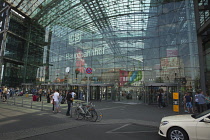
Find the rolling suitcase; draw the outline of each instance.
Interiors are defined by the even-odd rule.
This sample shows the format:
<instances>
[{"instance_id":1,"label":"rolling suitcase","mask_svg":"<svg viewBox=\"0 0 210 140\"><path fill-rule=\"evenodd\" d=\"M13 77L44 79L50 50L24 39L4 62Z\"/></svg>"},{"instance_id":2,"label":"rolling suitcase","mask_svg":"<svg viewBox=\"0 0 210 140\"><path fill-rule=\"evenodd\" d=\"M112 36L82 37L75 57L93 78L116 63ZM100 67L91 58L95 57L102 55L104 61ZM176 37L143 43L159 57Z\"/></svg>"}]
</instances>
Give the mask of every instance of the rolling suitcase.
<instances>
[{"instance_id":1,"label":"rolling suitcase","mask_svg":"<svg viewBox=\"0 0 210 140\"><path fill-rule=\"evenodd\" d=\"M33 101L37 101L37 99L36 95L34 95L32 96L33 100Z\"/></svg>"}]
</instances>

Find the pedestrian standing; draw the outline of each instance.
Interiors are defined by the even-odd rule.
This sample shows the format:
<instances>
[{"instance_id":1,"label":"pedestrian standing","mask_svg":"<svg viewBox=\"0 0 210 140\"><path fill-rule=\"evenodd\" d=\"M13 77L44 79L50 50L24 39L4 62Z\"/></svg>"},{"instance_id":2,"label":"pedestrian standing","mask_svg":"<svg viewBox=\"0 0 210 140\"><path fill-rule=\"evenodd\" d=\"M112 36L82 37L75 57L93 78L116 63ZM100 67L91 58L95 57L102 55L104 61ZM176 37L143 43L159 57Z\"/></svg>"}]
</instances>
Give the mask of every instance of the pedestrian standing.
<instances>
[{"instance_id":1,"label":"pedestrian standing","mask_svg":"<svg viewBox=\"0 0 210 140\"><path fill-rule=\"evenodd\" d=\"M72 92L70 91L69 91L66 96L66 100L68 105L68 110L67 108L66 116L70 116L71 107L73 102Z\"/></svg>"},{"instance_id":2,"label":"pedestrian standing","mask_svg":"<svg viewBox=\"0 0 210 140\"><path fill-rule=\"evenodd\" d=\"M46 96L47 99L47 103L50 103L50 91L48 89Z\"/></svg>"},{"instance_id":3,"label":"pedestrian standing","mask_svg":"<svg viewBox=\"0 0 210 140\"><path fill-rule=\"evenodd\" d=\"M166 93L165 95L164 91L160 94L162 94L162 107L166 107Z\"/></svg>"},{"instance_id":4,"label":"pedestrian standing","mask_svg":"<svg viewBox=\"0 0 210 140\"><path fill-rule=\"evenodd\" d=\"M55 109L57 113L62 111L59 110L59 98L60 94L59 96L59 90L58 89L56 90L55 91L51 96L52 97L54 102L53 103L55 107Z\"/></svg>"},{"instance_id":5,"label":"pedestrian standing","mask_svg":"<svg viewBox=\"0 0 210 140\"><path fill-rule=\"evenodd\" d=\"M188 112L187 109L186 105L185 96L187 96L187 93L185 93L183 97L183 100L184 112Z\"/></svg>"},{"instance_id":6,"label":"pedestrian standing","mask_svg":"<svg viewBox=\"0 0 210 140\"><path fill-rule=\"evenodd\" d=\"M195 97L195 108L198 113L200 113L200 109L198 99L198 92L196 92Z\"/></svg>"},{"instance_id":7,"label":"pedestrian standing","mask_svg":"<svg viewBox=\"0 0 210 140\"><path fill-rule=\"evenodd\" d=\"M7 98L7 94L8 90L7 92L7 87L5 86L3 86L3 102L6 102Z\"/></svg>"},{"instance_id":8,"label":"pedestrian standing","mask_svg":"<svg viewBox=\"0 0 210 140\"><path fill-rule=\"evenodd\" d=\"M158 107L161 108L162 108L162 93L160 91L157 96Z\"/></svg>"},{"instance_id":9,"label":"pedestrian standing","mask_svg":"<svg viewBox=\"0 0 210 140\"><path fill-rule=\"evenodd\" d=\"M72 94L72 98L75 98L76 97L76 93L73 91L70 93Z\"/></svg>"},{"instance_id":10,"label":"pedestrian standing","mask_svg":"<svg viewBox=\"0 0 210 140\"><path fill-rule=\"evenodd\" d=\"M9 100L10 96L10 88L8 88L7 90L6 97L7 95L7 100Z\"/></svg>"},{"instance_id":11,"label":"pedestrian standing","mask_svg":"<svg viewBox=\"0 0 210 140\"><path fill-rule=\"evenodd\" d=\"M56 111L54 110L55 108L54 104L54 100L52 96L54 92L53 90L50 90L50 94L51 104L53 105L52 108L52 112Z\"/></svg>"},{"instance_id":12,"label":"pedestrian standing","mask_svg":"<svg viewBox=\"0 0 210 140\"><path fill-rule=\"evenodd\" d=\"M207 109L210 109L210 95L207 95L206 98Z\"/></svg>"},{"instance_id":13,"label":"pedestrian standing","mask_svg":"<svg viewBox=\"0 0 210 140\"><path fill-rule=\"evenodd\" d=\"M38 94L40 102L41 102L42 93L42 89L39 89L38 92Z\"/></svg>"},{"instance_id":14,"label":"pedestrian standing","mask_svg":"<svg viewBox=\"0 0 210 140\"><path fill-rule=\"evenodd\" d=\"M3 92L2 94L3 91L1 86L0 88L0 95L2 100L3 96Z\"/></svg>"},{"instance_id":15,"label":"pedestrian standing","mask_svg":"<svg viewBox=\"0 0 210 140\"><path fill-rule=\"evenodd\" d=\"M189 114L191 109L192 113L194 113L192 103L192 98L189 93L187 93L184 100L185 100L186 104L186 107L188 111Z\"/></svg>"},{"instance_id":16,"label":"pedestrian standing","mask_svg":"<svg viewBox=\"0 0 210 140\"><path fill-rule=\"evenodd\" d=\"M204 95L203 96L203 91L201 91L198 95L198 100L200 111L201 112L206 111L207 107L206 103L206 99Z\"/></svg>"}]
</instances>

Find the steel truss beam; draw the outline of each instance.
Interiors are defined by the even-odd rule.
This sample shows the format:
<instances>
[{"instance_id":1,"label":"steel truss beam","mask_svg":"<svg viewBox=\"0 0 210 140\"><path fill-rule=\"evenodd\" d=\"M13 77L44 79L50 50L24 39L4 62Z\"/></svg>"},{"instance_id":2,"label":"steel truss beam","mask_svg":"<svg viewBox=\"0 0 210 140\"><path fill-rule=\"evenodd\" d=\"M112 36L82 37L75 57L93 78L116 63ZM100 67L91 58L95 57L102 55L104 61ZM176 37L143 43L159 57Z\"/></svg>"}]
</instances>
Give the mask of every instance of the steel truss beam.
<instances>
[{"instance_id":1,"label":"steel truss beam","mask_svg":"<svg viewBox=\"0 0 210 140\"><path fill-rule=\"evenodd\" d=\"M24 0L21 0L16 7L17 9L19 7Z\"/></svg>"},{"instance_id":2,"label":"steel truss beam","mask_svg":"<svg viewBox=\"0 0 210 140\"><path fill-rule=\"evenodd\" d=\"M1 14L7 10L7 9L11 7L8 5L7 6L3 8L0 12L0 14Z\"/></svg>"},{"instance_id":3,"label":"steel truss beam","mask_svg":"<svg viewBox=\"0 0 210 140\"><path fill-rule=\"evenodd\" d=\"M64 0L54 0L52 1L43 7L43 8L36 14L37 15L32 18L37 21L45 15L54 7L63 1Z\"/></svg>"},{"instance_id":4,"label":"steel truss beam","mask_svg":"<svg viewBox=\"0 0 210 140\"><path fill-rule=\"evenodd\" d=\"M92 20L92 21L96 21L94 23L97 28L102 35L106 41L107 43L110 47L114 54L119 53L117 54L121 54L120 47L116 40L110 40L107 38L113 38L114 36L112 27L108 17L105 12L105 10L104 5L97 0L89 2L87 2L83 3L83 6ZM101 20L96 20L99 19ZM98 9L100 10L97 10ZM96 11L98 12L95 12Z\"/></svg>"},{"instance_id":5,"label":"steel truss beam","mask_svg":"<svg viewBox=\"0 0 210 140\"><path fill-rule=\"evenodd\" d=\"M81 0L80 3L78 3L70 7L66 10L62 12L59 16L53 16L55 17L51 19L53 20L51 20L43 27L47 27L48 26L60 17L63 17L61 16L70 10L82 4L86 1L89 2L90 1L94 1L92 0ZM58 14L58 12L54 14L54 15ZM38 21L41 22L43 21Z\"/></svg>"}]
</instances>

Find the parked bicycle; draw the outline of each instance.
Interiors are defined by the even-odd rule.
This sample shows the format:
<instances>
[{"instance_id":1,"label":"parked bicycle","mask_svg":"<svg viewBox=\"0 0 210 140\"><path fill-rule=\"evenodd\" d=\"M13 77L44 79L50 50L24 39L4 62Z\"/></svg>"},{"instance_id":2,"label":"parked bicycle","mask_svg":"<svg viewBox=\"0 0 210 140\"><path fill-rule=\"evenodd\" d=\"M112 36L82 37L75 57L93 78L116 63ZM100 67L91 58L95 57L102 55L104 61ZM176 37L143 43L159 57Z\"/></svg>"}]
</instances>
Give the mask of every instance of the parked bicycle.
<instances>
[{"instance_id":1,"label":"parked bicycle","mask_svg":"<svg viewBox=\"0 0 210 140\"><path fill-rule=\"evenodd\" d=\"M100 111L96 111L95 106L91 101L90 104L90 105L85 104L80 102L76 102L77 104L77 106L75 110L74 111L74 115L77 120L85 119L86 120L95 122L97 121L101 121L103 115L102 114Z\"/></svg>"}]
</instances>

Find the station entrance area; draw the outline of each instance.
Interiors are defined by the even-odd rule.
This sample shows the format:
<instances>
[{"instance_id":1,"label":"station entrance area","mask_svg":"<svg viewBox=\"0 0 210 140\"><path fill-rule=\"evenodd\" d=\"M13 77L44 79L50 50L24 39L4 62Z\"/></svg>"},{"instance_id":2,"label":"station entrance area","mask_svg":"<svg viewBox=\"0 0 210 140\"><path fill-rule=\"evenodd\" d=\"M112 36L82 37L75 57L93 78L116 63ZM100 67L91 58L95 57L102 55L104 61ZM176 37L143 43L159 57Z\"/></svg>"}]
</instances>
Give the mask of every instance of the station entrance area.
<instances>
[{"instance_id":1,"label":"station entrance area","mask_svg":"<svg viewBox=\"0 0 210 140\"><path fill-rule=\"evenodd\" d=\"M145 85L144 102L148 104L158 104L157 99L158 95L160 92L161 89L163 92L163 99L167 106L168 105L173 103L173 92L177 92L178 86L177 84L173 83L148 83L146 84Z\"/></svg>"},{"instance_id":2,"label":"station entrance area","mask_svg":"<svg viewBox=\"0 0 210 140\"><path fill-rule=\"evenodd\" d=\"M116 88L114 84L90 84L89 87L89 100L102 101L117 101L129 103L144 103L152 105L153 104L157 104L157 97L161 88L163 91L165 96L164 97L166 104L170 104L174 103L172 98L173 92L177 92L178 86L177 84L173 83L147 83L143 86L136 86L120 87ZM39 86L34 88L36 88L41 88L45 90L52 90L59 89L60 94L61 93L65 95L66 91L71 90L75 92L77 96L74 98L77 99L86 100L88 88L87 89L87 84L42 84ZM26 91L29 91L34 86L31 84L22 84L22 88Z\"/></svg>"},{"instance_id":3,"label":"station entrance area","mask_svg":"<svg viewBox=\"0 0 210 140\"><path fill-rule=\"evenodd\" d=\"M68 91L74 91L76 94L75 100L76 99L86 100L88 88L87 90L87 84L42 84L39 86L35 86L32 84L22 84L22 89L23 87L24 92L31 92L29 91L33 88L39 89L40 88L47 91L50 90L54 90L58 89L59 91L59 93L64 94ZM113 89L114 85L112 84L90 84L89 87L89 99L92 100L100 101L103 100L115 100L116 96L116 95Z\"/></svg>"}]
</instances>

